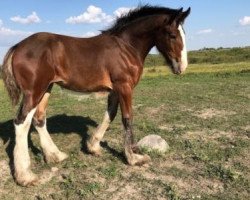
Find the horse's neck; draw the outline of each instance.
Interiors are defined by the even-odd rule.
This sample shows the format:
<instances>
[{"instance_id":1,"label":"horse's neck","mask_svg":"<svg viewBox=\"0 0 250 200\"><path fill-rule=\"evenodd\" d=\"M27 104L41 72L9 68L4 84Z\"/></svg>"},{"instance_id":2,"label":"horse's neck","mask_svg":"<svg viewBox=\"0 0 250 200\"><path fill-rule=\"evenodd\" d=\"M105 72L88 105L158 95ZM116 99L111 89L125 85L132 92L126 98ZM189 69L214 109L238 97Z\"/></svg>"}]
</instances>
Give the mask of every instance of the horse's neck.
<instances>
[{"instance_id":1,"label":"horse's neck","mask_svg":"<svg viewBox=\"0 0 250 200\"><path fill-rule=\"evenodd\" d=\"M134 47L139 53L143 62L144 62L145 59L149 52L155 44L155 32L157 27L156 27L158 23L155 21L158 19L152 18L148 19L148 20L144 22L145 21L138 22L138 25L134 25L133 27L129 28L122 33L121 36L124 41Z\"/></svg>"}]
</instances>

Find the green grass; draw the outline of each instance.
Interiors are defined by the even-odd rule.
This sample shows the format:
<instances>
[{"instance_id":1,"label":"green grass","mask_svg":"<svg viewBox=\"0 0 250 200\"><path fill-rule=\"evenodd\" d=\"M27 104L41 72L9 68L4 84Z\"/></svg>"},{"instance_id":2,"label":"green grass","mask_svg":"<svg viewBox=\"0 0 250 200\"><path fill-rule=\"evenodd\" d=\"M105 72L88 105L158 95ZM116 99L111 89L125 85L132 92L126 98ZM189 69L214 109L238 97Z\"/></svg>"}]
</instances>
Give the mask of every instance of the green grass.
<instances>
[{"instance_id":1,"label":"green grass","mask_svg":"<svg viewBox=\"0 0 250 200\"><path fill-rule=\"evenodd\" d=\"M58 174L48 183L30 188L23 188L16 185L12 176L8 174L8 165L0 171L0 199L132 199L247 199L250 194L250 159L249 155L250 117L250 63L246 62L227 64L214 64L190 65L185 74L180 76L171 75L166 67L148 68L144 70L144 76L135 90L133 102L134 118L134 132L137 140L149 134L158 134L168 142L170 150L163 155L155 152L149 153L153 161L147 166L141 167L131 167L127 165L123 155L123 131L120 112L105 135L103 146L103 155L99 157L92 156L83 151L86 137L93 132L96 126L101 122L106 106L106 99L80 98L58 87L54 87L49 104L48 115L48 128L53 139L60 149L66 152L70 156L67 160L59 164L47 165L43 160L37 133L33 130L31 136L33 143L30 147L33 171L41 174L43 170L48 170L55 165L59 170ZM10 141L14 134L11 120L17 111L11 108L7 95L0 80L0 167L3 161L9 161L8 153L14 145Z\"/></svg>"},{"instance_id":2,"label":"green grass","mask_svg":"<svg viewBox=\"0 0 250 200\"><path fill-rule=\"evenodd\" d=\"M229 64L227 63L213 64L203 64L205 63L199 64L190 64L186 71L185 70L185 74L199 74L200 76L200 73L211 73L218 76L220 75L225 76L227 76L227 72L229 74L236 73L240 73L249 72L250 70L250 66L249 62L245 62L247 61L243 62ZM144 71L144 76L155 77L153 76L158 76L163 75L161 76L169 75L172 73L171 72L167 66L156 66L158 67L153 67L145 68Z\"/></svg>"}]
</instances>

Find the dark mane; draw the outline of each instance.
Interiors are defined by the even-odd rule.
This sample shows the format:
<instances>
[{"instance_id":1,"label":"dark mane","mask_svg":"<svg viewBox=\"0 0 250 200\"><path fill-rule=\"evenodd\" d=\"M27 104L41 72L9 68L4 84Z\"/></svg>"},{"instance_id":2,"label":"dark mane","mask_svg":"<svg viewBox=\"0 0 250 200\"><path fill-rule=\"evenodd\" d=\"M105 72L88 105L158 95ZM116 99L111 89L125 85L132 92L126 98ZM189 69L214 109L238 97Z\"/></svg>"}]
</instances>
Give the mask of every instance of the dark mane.
<instances>
[{"instance_id":1,"label":"dark mane","mask_svg":"<svg viewBox=\"0 0 250 200\"><path fill-rule=\"evenodd\" d=\"M132 10L126 14L116 19L116 21L111 27L107 29L102 31L102 33L115 34L120 32L125 27L135 21L144 17L150 16L153 15L165 14L172 15L179 11L177 10L179 9L173 9L162 7L157 6L143 5L144 6L139 6L135 9Z\"/></svg>"}]
</instances>

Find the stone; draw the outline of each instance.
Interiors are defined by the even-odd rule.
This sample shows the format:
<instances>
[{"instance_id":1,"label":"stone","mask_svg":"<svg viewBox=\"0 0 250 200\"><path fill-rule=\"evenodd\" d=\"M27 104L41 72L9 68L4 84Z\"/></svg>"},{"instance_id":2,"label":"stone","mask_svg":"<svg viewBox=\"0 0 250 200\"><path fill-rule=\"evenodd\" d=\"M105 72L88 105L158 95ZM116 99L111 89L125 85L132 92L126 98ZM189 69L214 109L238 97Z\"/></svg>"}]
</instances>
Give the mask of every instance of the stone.
<instances>
[{"instance_id":1,"label":"stone","mask_svg":"<svg viewBox=\"0 0 250 200\"><path fill-rule=\"evenodd\" d=\"M140 140L137 144L140 148L147 148L150 152L150 150L154 150L155 152L155 150L161 153L164 153L170 148L168 144L161 136L153 134L146 136Z\"/></svg>"}]
</instances>

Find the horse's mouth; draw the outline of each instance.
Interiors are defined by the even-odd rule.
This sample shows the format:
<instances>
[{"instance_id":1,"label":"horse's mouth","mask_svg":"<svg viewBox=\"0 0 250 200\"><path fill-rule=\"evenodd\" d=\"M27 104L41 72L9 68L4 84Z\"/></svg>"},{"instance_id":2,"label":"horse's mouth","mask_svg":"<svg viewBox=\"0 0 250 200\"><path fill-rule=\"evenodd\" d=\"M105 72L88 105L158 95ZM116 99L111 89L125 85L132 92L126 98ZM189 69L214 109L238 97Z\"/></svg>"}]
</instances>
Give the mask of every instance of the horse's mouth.
<instances>
[{"instance_id":1,"label":"horse's mouth","mask_svg":"<svg viewBox=\"0 0 250 200\"><path fill-rule=\"evenodd\" d=\"M173 73L178 75L182 73L183 71L181 69L181 63L176 61L177 60L173 59L172 58L171 69Z\"/></svg>"}]
</instances>

